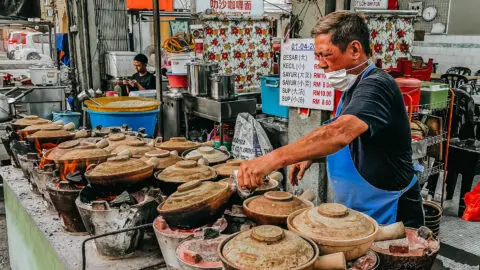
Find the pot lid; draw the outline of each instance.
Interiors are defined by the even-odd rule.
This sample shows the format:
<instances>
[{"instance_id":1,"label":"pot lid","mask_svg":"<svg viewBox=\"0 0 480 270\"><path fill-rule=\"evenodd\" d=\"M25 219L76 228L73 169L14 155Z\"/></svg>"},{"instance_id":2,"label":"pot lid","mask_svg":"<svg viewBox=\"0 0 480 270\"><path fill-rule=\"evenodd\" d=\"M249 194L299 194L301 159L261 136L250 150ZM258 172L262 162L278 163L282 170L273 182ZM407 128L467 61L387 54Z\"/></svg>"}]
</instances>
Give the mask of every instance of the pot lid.
<instances>
[{"instance_id":1,"label":"pot lid","mask_svg":"<svg viewBox=\"0 0 480 270\"><path fill-rule=\"evenodd\" d=\"M230 156L227 154L221 151L209 146L202 146L197 149L189 152L185 155L186 160L187 159L197 159L202 157L208 160L209 163L217 163L226 161Z\"/></svg>"},{"instance_id":2,"label":"pot lid","mask_svg":"<svg viewBox=\"0 0 480 270\"><path fill-rule=\"evenodd\" d=\"M157 178L164 181L181 183L196 180L203 181L212 179L216 177L216 173L214 169L210 167L202 165L198 165L196 161L190 160L183 161L179 161L174 165L167 168L163 171L157 175Z\"/></svg>"},{"instance_id":3,"label":"pot lid","mask_svg":"<svg viewBox=\"0 0 480 270\"><path fill-rule=\"evenodd\" d=\"M81 144L78 140L71 140L69 141L63 142L59 144L58 145L58 146L49 150L44 154L44 158L47 160L57 161L58 160L66 153L70 151Z\"/></svg>"},{"instance_id":4,"label":"pot lid","mask_svg":"<svg viewBox=\"0 0 480 270\"><path fill-rule=\"evenodd\" d=\"M126 135L122 133L113 133L115 134L110 134L107 138L109 145L104 149L110 152L114 150L120 145L126 145L129 141L133 140L135 141L139 141L137 137L131 136Z\"/></svg>"},{"instance_id":5,"label":"pot lid","mask_svg":"<svg viewBox=\"0 0 480 270\"><path fill-rule=\"evenodd\" d=\"M28 126L23 129L19 130L19 132L28 132L30 133L44 129L43 130L53 127L58 126L52 123L46 123L44 124L37 124Z\"/></svg>"},{"instance_id":6,"label":"pot lid","mask_svg":"<svg viewBox=\"0 0 480 270\"><path fill-rule=\"evenodd\" d=\"M62 127L58 126L55 127L51 126L50 127L46 127L28 136L31 138L56 138L73 137L75 134L64 130Z\"/></svg>"},{"instance_id":7,"label":"pot lid","mask_svg":"<svg viewBox=\"0 0 480 270\"><path fill-rule=\"evenodd\" d=\"M126 139L126 135L122 133L114 133L116 134L112 134L108 136L108 140L111 141L120 141Z\"/></svg>"},{"instance_id":8,"label":"pot lid","mask_svg":"<svg viewBox=\"0 0 480 270\"><path fill-rule=\"evenodd\" d=\"M300 209L306 208L312 205L310 205L298 198L287 192L279 191L269 191L262 195L254 197L244 202L244 206L251 211L262 215L269 216L278 216L285 217L294 212Z\"/></svg>"},{"instance_id":9,"label":"pot lid","mask_svg":"<svg viewBox=\"0 0 480 270\"><path fill-rule=\"evenodd\" d=\"M213 167L219 175L228 177L232 175L234 171L239 169L241 162L245 161L243 160L227 160L226 163L213 166Z\"/></svg>"},{"instance_id":10,"label":"pot lid","mask_svg":"<svg viewBox=\"0 0 480 270\"><path fill-rule=\"evenodd\" d=\"M239 269L290 269L299 267L305 265L316 256L315 250L311 243L290 231L287 231L279 227L270 225L263 225L240 233L228 241L223 247L222 254L230 264L232 264Z\"/></svg>"},{"instance_id":11,"label":"pot lid","mask_svg":"<svg viewBox=\"0 0 480 270\"><path fill-rule=\"evenodd\" d=\"M165 202L160 209L161 214L166 212L179 211L192 206L207 202L218 196L223 193L229 192L229 185L224 182L220 182L202 181L194 180L183 184L178 187L176 192L169 196Z\"/></svg>"},{"instance_id":12,"label":"pot lid","mask_svg":"<svg viewBox=\"0 0 480 270\"><path fill-rule=\"evenodd\" d=\"M88 159L90 160L102 158L106 158L110 156L109 152L103 149L99 148L92 144L84 144L86 145L81 145L76 147L70 151L69 151L63 155L59 158L59 161L78 160Z\"/></svg>"},{"instance_id":13,"label":"pot lid","mask_svg":"<svg viewBox=\"0 0 480 270\"><path fill-rule=\"evenodd\" d=\"M142 161L146 161L152 158L156 158L157 165L156 168L159 169L164 169L170 166L174 165L179 161L181 161L181 159L178 155L172 154L169 151L165 150L158 149L156 150L150 151L146 153L144 157L142 157Z\"/></svg>"},{"instance_id":14,"label":"pot lid","mask_svg":"<svg viewBox=\"0 0 480 270\"><path fill-rule=\"evenodd\" d=\"M317 240L323 240L327 241L331 240L335 241L342 240L355 240L364 238L372 235L376 231L377 227L375 220L360 212L348 208L343 205L335 203L325 203L313 208L307 209L300 213L291 220L289 225L308 237Z\"/></svg>"},{"instance_id":15,"label":"pot lid","mask_svg":"<svg viewBox=\"0 0 480 270\"><path fill-rule=\"evenodd\" d=\"M128 140L123 144L119 145L114 149L110 153L117 154L125 150L129 150L133 156L142 156L147 152L155 150L156 148L149 146L144 142L140 140Z\"/></svg>"},{"instance_id":16,"label":"pot lid","mask_svg":"<svg viewBox=\"0 0 480 270\"><path fill-rule=\"evenodd\" d=\"M223 265L217 253L217 249L220 244L224 239L228 238L228 235L220 235L219 237L212 239L207 239L199 238L188 240L183 242L177 247L176 252L178 259L187 264L198 269L222 269Z\"/></svg>"},{"instance_id":17,"label":"pot lid","mask_svg":"<svg viewBox=\"0 0 480 270\"><path fill-rule=\"evenodd\" d=\"M157 148L168 150L176 150L183 151L187 149L194 148L198 147L200 144L196 142L190 141L183 137L172 137L171 139L162 143L156 145Z\"/></svg>"},{"instance_id":18,"label":"pot lid","mask_svg":"<svg viewBox=\"0 0 480 270\"><path fill-rule=\"evenodd\" d=\"M116 156L107 159L107 161L98 165L90 171L87 171L88 176L99 177L120 175L137 172L137 171L141 171L151 166L145 162L141 160L137 159L132 159L126 156Z\"/></svg>"},{"instance_id":19,"label":"pot lid","mask_svg":"<svg viewBox=\"0 0 480 270\"><path fill-rule=\"evenodd\" d=\"M28 115L24 117L24 118L16 120L13 124L15 125L26 126L42 124L51 123L51 121L46 119L44 119L34 115Z\"/></svg>"}]
</instances>

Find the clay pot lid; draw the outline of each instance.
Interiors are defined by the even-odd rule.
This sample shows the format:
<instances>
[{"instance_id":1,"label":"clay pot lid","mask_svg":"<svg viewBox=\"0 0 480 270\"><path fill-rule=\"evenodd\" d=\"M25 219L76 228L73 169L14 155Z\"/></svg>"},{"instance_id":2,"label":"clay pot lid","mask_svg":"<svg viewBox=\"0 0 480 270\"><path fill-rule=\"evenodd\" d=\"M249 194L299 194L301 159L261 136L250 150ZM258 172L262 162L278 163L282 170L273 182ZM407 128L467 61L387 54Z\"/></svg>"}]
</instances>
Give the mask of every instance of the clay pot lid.
<instances>
[{"instance_id":1,"label":"clay pot lid","mask_svg":"<svg viewBox=\"0 0 480 270\"><path fill-rule=\"evenodd\" d=\"M197 180L193 180L183 184L178 187L176 192L169 196L159 210L160 214L168 212L185 210L187 208L195 206L198 206L203 203L207 203L217 197L221 194L229 192L230 187L227 183L221 182L201 181Z\"/></svg>"},{"instance_id":2,"label":"clay pot lid","mask_svg":"<svg viewBox=\"0 0 480 270\"><path fill-rule=\"evenodd\" d=\"M21 132L30 132L30 133L51 127L58 126L52 123L46 123L44 124L37 124L28 126L23 129L19 130Z\"/></svg>"},{"instance_id":3,"label":"clay pot lid","mask_svg":"<svg viewBox=\"0 0 480 270\"><path fill-rule=\"evenodd\" d=\"M259 196L252 197L251 199L244 201L244 207L252 212L262 215L267 216L282 217L286 217L297 210L313 206L287 192L279 191L269 191L264 194Z\"/></svg>"},{"instance_id":4,"label":"clay pot lid","mask_svg":"<svg viewBox=\"0 0 480 270\"><path fill-rule=\"evenodd\" d=\"M210 163L217 163L226 161L231 156L221 151L209 146L202 146L185 154L184 158L189 159L197 159L202 157L206 159Z\"/></svg>"},{"instance_id":5,"label":"clay pot lid","mask_svg":"<svg viewBox=\"0 0 480 270\"><path fill-rule=\"evenodd\" d=\"M72 140L64 142L63 142L58 145L58 148L63 149L70 149L76 147L80 145L80 141L78 140Z\"/></svg>"},{"instance_id":6,"label":"clay pot lid","mask_svg":"<svg viewBox=\"0 0 480 270\"><path fill-rule=\"evenodd\" d=\"M24 118L16 120L17 121L13 122L14 125L25 126L35 125L51 123L51 121L46 119L44 119L34 115L28 115L24 117Z\"/></svg>"},{"instance_id":7,"label":"clay pot lid","mask_svg":"<svg viewBox=\"0 0 480 270\"><path fill-rule=\"evenodd\" d=\"M43 129L36 132L28 136L31 138L60 138L71 137L73 138L75 134L71 132L66 131L60 127L57 128L59 129L53 129L51 128L47 129Z\"/></svg>"},{"instance_id":8,"label":"clay pot lid","mask_svg":"<svg viewBox=\"0 0 480 270\"><path fill-rule=\"evenodd\" d=\"M238 234L226 242L221 251L226 260L236 268L241 269L289 269L301 267L311 261L316 255L315 250L311 243L292 232L284 230L279 227L270 225L256 226L250 230L242 232Z\"/></svg>"},{"instance_id":9,"label":"clay pot lid","mask_svg":"<svg viewBox=\"0 0 480 270\"><path fill-rule=\"evenodd\" d=\"M66 153L59 158L59 161L82 160L105 159L109 157L110 153L104 149L98 148L93 144L88 143L83 143L79 146L78 146L71 150Z\"/></svg>"},{"instance_id":10,"label":"clay pot lid","mask_svg":"<svg viewBox=\"0 0 480 270\"><path fill-rule=\"evenodd\" d=\"M340 204L332 203L324 203L319 206L305 210L294 217L288 224L304 235L317 241L341 241L358 240L371 236L377 231L377 223L373 219L362 213L348 208Z\"/></svg>"},{"instance_id":11,"label":"clay pot lid","mask_svg":"<svg viewBox=\"0 0 480 270\"><path fill-rule=\"evenodd\" d=\"M183 137L171 137L170 140L163 142L159 144L156 144L156 147L166 150L178 150L183 151L187 149L194 148L198 147L200 144L196 142L190 141Z\"/></svg>"},{"instance_id":12,"label":"clay pot lid","mask_svg":"<svg viewBox=\"0 0 480 270\"><path fill-rule=\"evenodd\" d=\"M57 161L66 153L74 149L80 145L80 142L77 140L72 140L60 143L57 147L51 149L46 152L43 157L44 159L53 161Z\"/></svg>"},{"instance_id":13,"label":"clay pot lid","mask_svg":"<svg viewBox=\"0 0 480 270\"><path fill-rule=\"evenodd\" d=\"M110 176L121 175L143 171L149 167L151 168L152 166L141 160L137 159L132 159L127 156L117 156L108 158L106 162L101 163L91 170L86 172L87 178L88 176L101 177Z\"/></svg>"},{"instance_id":14,"label":"clay pot lid","mask_svg":"<svg viewBox=\"0 0 480 270\"><path fill-rule=\"evenodd\" d=\"M156 159L156 168L159 169L164 169L170 166L174 165L178 162L182 160L181 159L178 155L172 154L169 151L165 150L161 150L159 149L157 150L150 151L144 154L146 155L140 159L144 160L142 161L147 161L153 158Z\"/></svg>"},{"instance_id":15,"label":"clay pot lid","mask_svg":"<svg viewBox=\"0 0 480 270\"><path fill-rule=\"evenodd\" d=\"M142 156L146 153L157 149L153 147L148 145L144 142L140 140L132 140L134 139L128 140L128 139L122 144L118 145L112 150L111 151L112 154L117 154L125 150L129 150L132 154L132 155L140 158Z\"/></svg>"},{"instance_id":16,"label":"clay pot lid","mask_svg":"<svg viewBox=\"0 0 480 270\"><path fill-rule=\"evenodd\" d=\"M186 264L199 269L222 269L222 263L217 253L217 249L220 244L224 239L228 238L228 235L220 235L219 237L212 239L204 239L200 238L184 241L177 247L176 252L177 258Z\"/></svg>"},{"instance_id":17,"label":"clay pot lid","mask_svg":"<svg viewBox=\"0 0 480 270\"><path fill-rule=\"evenodd\" d=\"M129 146L143 146L147 144L143 141L139 140L130 140L132 141L128 141L127 144Z\"/></svg>"},{"instance_id":18,"label":"clay pot lid","mask_svg":"<svg viewBox=\"0 0 480 270\"><path fill-rule=\"evenodd\" d=\"M62 130L64 129L60 126L56 125L46 125L39 130L51 131L55 131Z\"/></svg>"},{"instance_id":19,"label":"clay pot lid","mask_svg":"<svg viewBox=\"0 0 480 270\"><path fill-rule=\"evenodd\" d=\"M203 181L212 179L216 177L216 173L214 169L210 167L202 165L198 165L196 161L190 160L186 160L184 161L178 161L175 165L167 167L166 169L157 175L158 179L163 181L180 183L187 182L195 180Z\"/></svg>"},{"instance_id":20,"label":"clay pot lid","mask_svg":"<svg viewBox=\"0 0 480 270\"><path fill-rule=\"evenodd\" d=\"M227 177L232 175L234 171L239 169L240 165L244 160L227 160L226 163L220 164L213 166L213 167L219 175Z\"/></svg>"},{"instance_id":21,"label":"clay pot lid","mask_svg":"<svg viewBox=\"0 0 480 270\"><path fill-rule=\"evenodd\" d=\"M126 135L122 133L114 133L116 134L111 134L108 136L108 140L111 141L120 141L126 139Z\"/></svg>"}]
</instances>

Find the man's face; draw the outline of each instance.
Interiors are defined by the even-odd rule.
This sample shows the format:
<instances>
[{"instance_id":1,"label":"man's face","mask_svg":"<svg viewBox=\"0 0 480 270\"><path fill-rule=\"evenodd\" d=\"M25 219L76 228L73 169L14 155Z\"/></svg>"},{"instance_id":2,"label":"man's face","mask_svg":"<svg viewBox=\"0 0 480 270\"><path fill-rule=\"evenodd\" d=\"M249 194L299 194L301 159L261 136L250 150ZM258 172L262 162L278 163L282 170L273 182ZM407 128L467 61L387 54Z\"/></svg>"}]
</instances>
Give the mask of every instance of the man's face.
<instances>
[{"instance_id":1,"label":"man's face","mask_svg":"<svg viewBox=\"0 0 480 270\"><path fill-rule=\"evenodd\" d=\"M323 34L316 36L314 41L315 45L315 54L319 62L320 67L326 71L324 72L330 72L343 69L347 69L351 68L355 66L355 59L353 59L350 50L350 45L345 52L342 52L340 48L335 45L331 42L331 34Z\"/></svg>"},{"instance_id":2,"label":"man's face","mask_svg":"<svg viewBox=\"0 0 480 270\"><path fill-rule=\"evenodd\" d=\"M134 67L136 71L141 73L146 71L146 64L143 63L135 60L133 61Z\"/></svg>"}]
</instances>

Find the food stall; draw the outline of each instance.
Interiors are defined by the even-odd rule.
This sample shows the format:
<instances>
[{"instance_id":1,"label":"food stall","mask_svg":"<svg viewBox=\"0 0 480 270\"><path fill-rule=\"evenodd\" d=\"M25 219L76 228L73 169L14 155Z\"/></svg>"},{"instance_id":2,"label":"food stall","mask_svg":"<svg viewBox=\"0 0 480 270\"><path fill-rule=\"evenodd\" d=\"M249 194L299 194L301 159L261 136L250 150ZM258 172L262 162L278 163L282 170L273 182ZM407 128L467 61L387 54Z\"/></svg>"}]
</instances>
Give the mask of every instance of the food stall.
<instances>
[{"instance_id":1,"label":"food stall","mask_svg":"<svg viewBox=\"0 0 480 270\"><path fill-rule=\"evenodd\" d=\"M257 14L228 17L220 14L207 14L199 17L206 32L198 52L185 64L180 57L172 57L173 68L169 71L169 91L160 92L160 100L138 97L103 97L93 91L82 92L76 97L82 100L90 122L89 128L30 114L23 114L8 123L7 135L2 139L17 167L0 167L0 172L5 182L5 196L11 260L14 269L203 269L368 269L404 267L408 269L430 268L440 248L436 228L423 227L417 230L405 228L401 222L384 227L369 216L335 203L313 204L318 199L315 192L307 189L301 194L285 191L283 173L274 172L267 176L262 186L253 191L240 189L234 175L243 160L223 147L224 123L240 119L238 141L250 139L264 150L265 132L253 117L258 111L258 96L265 91L277 91L273 99L280 102L268 105L264 97L263 106L272 108L273 115L284 117L285 107L303 107L298 112L308 118L308 109L332 110L334 106L334 92L314 62L311 39L291 40L283 44L281 76L271 76L273 55L271 21ZM190 127L200 118L219 123L219 145L215 146L213 140L197 141L188 137ZM263 1L236 1L252 8ZM158 136L157 119L161 121L166 137ZM240 149L251 156L259 155L255 149ZM309 91L300 91L294 88L298 84ZM425 133L424 127L419 124L418 130Z\"/></svg>"}]
</instances>

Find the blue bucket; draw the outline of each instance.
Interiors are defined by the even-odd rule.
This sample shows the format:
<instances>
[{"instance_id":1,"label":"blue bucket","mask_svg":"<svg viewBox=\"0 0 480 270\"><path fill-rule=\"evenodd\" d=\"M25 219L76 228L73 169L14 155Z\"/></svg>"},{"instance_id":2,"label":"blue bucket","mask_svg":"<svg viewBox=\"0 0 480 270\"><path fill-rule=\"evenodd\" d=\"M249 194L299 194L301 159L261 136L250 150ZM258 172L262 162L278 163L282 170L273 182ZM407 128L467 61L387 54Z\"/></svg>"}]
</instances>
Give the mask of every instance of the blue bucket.
<instances>
[{"instance_id":1,"label":"blue bucket","mask_svg":"<svg viewBox=\"0 0 480 270\"><path fill-rule=\"evenodd\" d=\"M80 121L81 113L77 112L67 111L54 111L52 112L53 116L53 122L61 120L66 124L72 122L74 123L76 128L78 128L80 124Z\"/></svg>"},{"instance_id":2,"label":"blue bucket","mask_svg":"<svg viewBox=\"0 0 480 270\"><path fill-rule=\"evenodd\" d=\"M272 75L268 76L260 76L261 84L261 89L262 109L263 113L280 117L284 118L288 118L289 110L289 106L280 106L280 77L277 75Z\"/></svg>"},{"instance_id":3,"label":"blue bucket","mask_svg":"<svg viewBox=\"0 0 480 270\"><path fill-rule=\"evenodd\" d=\"M153 137L157 121L157 116L159 109L149 111L141 112L102 112L92 111L88 109L85 110L89 113L91 125L93 127L100 125L104 127L117 127L126 124L134 130L138 130L140 128L145 128L146 132L149 137Z\"/></svg>"}]
</instances>

